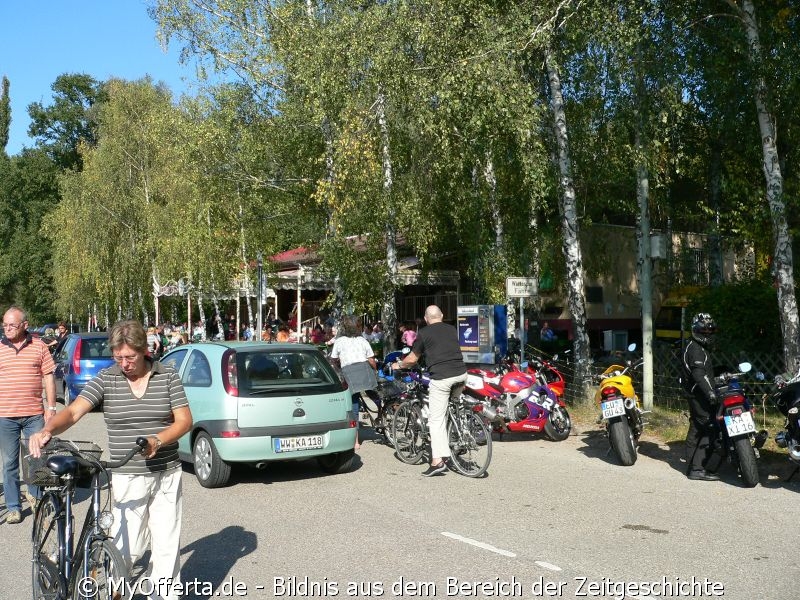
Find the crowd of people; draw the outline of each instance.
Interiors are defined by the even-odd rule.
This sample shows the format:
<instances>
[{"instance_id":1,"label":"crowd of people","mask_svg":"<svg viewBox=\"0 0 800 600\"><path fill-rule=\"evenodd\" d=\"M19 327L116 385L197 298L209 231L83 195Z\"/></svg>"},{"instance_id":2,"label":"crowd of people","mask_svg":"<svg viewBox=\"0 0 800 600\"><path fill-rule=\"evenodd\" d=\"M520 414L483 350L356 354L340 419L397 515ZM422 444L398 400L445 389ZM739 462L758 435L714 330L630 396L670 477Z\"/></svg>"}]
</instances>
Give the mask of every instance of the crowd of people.
<instances>
[{"instance_id":1,"label":"crowd of people","mask_svg":"<svg viewBox=\"0 0 800 600\"><path fill-rule=\"evenodd\" d=\"M155 359L169 347L206 339L202 322L190 331L187 324L176 326L167 323L145 329L137 320L120 321L109 329L109 346L115 364L90 381L73 403L57 412L53 362L47 342L28 333L26 311L12 305L3 315L4 338L0 344L0 449L3 459L4 496L7 509L6 524L22 522L22 497L19 478L21 443L27 437L30 454L37 457L50 439L70 428L93 409L102 408L108 430L111 459L119 459L139 435L147 438L147 446L131 465L112 473L114 525L111 533L129 568L149 550L151 575L180 582L180 538L182 514L181 470L176 441L192 428L192 416L183 386L176 372ZM429 396L431 447L431 461L422 476L441 476L447 471L450 452L445 425L447 400L462 389L467 375L456 328L444 322L442 311L433 304L425 310L424 323L403 322L396 333L399 344L410 349L393 360L394 368L406 368L424 359L431 378ZM707 468L710 405L715 402L708 353L715 328L712 316L701 312L692 321L692 338L681 361L690 398L691 425L687 437L689 479L714 481L718 476ZM353 411L358 412L363 394L376 400L376 363L373 344L383 342L386 334L381 322L363 325L357 317L344 316L339 334L332 323L320 322L306 329L300 341L331 345L330 358L338 364L353 396ZM269 323L264 340L292 341L289 324ZM41 496L41 489L28 485L27 500L33 507ZM252 330L245 324L240 339L253 340ZM62 322L52 337L67 335ZM124 427L120 426L119 413L126 414ZM142 409L142 401L147 400L148 410Z\"/></svg>"}]
</instances>

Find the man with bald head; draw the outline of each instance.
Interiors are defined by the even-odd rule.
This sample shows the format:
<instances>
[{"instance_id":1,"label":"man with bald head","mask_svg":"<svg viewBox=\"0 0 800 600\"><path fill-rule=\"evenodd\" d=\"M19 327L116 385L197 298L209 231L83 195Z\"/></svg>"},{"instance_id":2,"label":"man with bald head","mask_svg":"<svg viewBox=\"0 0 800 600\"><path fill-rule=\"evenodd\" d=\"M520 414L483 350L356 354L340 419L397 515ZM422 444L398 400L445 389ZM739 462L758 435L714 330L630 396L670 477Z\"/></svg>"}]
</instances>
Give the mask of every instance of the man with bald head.
<instances>
[{"instance_id":1,"label":"man with bald head","mask_svg":"<svg viewBox=\"0 0 800 600\"><path fill-rule=\"evenodd\" d=\"M431 438L431 464L422 474L427 477L444 473L447 469L447 460L450 456L449 442L446 430L446 419L448 402L451 396L460 394L467 376L466 369L460 347L456 328L443 322L443 313L437 305L430 305L426 309L424 318L427 326L419 329L410 353L394 365L400 369L416 363L423 355L431 378L429 389L429 403L430 413L428 422Z\"/></svg>"}]
</instances>

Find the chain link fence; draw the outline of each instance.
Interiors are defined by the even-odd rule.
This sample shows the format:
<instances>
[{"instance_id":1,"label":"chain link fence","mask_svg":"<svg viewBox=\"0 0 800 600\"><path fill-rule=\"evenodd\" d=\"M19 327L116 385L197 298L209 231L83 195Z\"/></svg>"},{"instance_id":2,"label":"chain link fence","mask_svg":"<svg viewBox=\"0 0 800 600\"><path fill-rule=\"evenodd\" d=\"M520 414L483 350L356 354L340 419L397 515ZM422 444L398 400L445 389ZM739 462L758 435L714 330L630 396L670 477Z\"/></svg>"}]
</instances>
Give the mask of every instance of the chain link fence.
<instances>
[{"instance_id":1,"label":"chain link fence","mask_svg":"<svg viewBox=\"0 0 800 600\"><path fill-rule=\"evenodd\" d=\"M775 389L774 380L775 376L784 373L784 363L782 354L739 354L716 348L712 353L716 372L737 372L739 363L748 362L752 365L751 371L740 380L747 396L755 406L768 411L773 409L768 400L764 401L763 396L770 393ZM688 410L687 394L681 383L681 349L679 345L662 344L658 343L653 347L653 358L654 384L653 405L670 410ZM553 356L533 346L526 346L526 355L540 356L553 363L563 375L567 383L567 400L571 402L576 400L579 387L576 383L575 369L570 353ZM591 388L597 387L596 375L603 372L610 364L625 364L625 356L599 356L591 366L592 380L588 383ZM641 369L636 369L631 373L635 388L640 395L642 391L642 376Z\"/></svg>"}]
</instances>

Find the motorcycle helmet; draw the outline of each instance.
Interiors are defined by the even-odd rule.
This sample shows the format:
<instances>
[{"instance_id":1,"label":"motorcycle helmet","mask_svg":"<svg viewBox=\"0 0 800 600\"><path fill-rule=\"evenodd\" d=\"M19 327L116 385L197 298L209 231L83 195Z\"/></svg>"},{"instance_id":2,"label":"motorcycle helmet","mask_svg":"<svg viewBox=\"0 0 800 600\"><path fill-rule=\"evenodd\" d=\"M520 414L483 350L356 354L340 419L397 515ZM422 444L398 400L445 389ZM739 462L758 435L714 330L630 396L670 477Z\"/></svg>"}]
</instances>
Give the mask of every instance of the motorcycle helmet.
<instances>
[{"instance_id":1,"label":"motorcycle helmet","mask_svg":"<svg viewBox=\"0 0 800 600\"><path fill-rule=\"evenodd\" d=\"M707 313L698 313L692 318L691 331L692 338L703 346L707 346L713 344L713 337L716 332L716 325L711 315Z\"/></svg>"}]
</instances>

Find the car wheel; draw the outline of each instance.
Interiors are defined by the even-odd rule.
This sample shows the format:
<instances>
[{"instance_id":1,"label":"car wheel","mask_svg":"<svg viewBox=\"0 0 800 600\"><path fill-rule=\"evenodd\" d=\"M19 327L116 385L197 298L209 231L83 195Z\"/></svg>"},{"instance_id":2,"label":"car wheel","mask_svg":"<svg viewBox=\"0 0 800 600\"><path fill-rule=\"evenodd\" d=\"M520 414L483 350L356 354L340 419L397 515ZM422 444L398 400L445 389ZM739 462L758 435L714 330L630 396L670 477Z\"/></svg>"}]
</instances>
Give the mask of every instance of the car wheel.
<instances>
[{"instance_id":1,"label":"car wheel","mask_svg":"<svg viewBox=\"0 0 800 600\"><path fill-rule=\"evenodd\" d=\"M348 471L352 468L355 456L355 451L353 450L318 457L318 464L323 471L333 474L340 474Z\"/></svg>"},{"instance_id":2,"label":"car wheel","mask_svg":"<svg viewBox=\"0 0 800 600\"><path fill-rule=\"evenodd\" d=\"M212 438L205 432L200 432L196 438L194 443L193 454L193 462L195 474L201 486L208 488L212 488L224 486L228 482L231 472L231 466L220 457L214 445Z\"/></svg>"}]
</instances>

